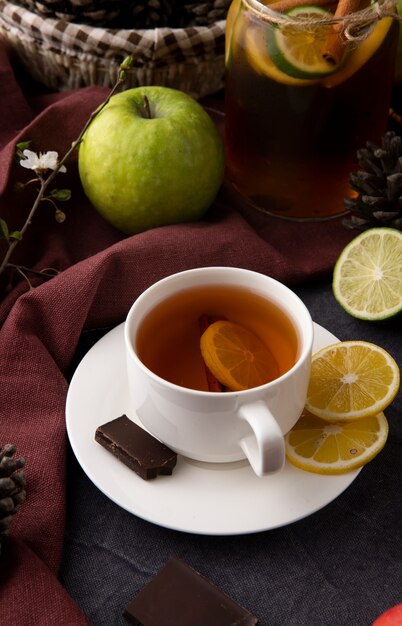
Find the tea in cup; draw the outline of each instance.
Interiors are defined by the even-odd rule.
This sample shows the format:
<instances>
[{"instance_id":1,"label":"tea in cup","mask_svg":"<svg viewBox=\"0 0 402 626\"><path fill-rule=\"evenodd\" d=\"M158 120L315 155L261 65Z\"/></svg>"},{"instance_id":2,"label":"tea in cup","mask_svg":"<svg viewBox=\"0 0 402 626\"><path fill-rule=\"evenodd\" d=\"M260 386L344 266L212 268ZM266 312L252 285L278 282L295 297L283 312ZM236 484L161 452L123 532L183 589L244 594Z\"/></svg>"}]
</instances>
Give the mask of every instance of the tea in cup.
<instances>
[{"instance_id":1,"label":"tea in cup","mask_svg":"<svg viewBox=\"0 0 402 626\"><path fill-rule=\"evenodd\" d=\"M279 282L262 274L244 269L225 267L210 267L184 271L165 278L148 288L132 305L125 322L125 344L131 409L150 433L177 452L198 461L219 463L236 461L247 458L258 476L281 470L285 461L284 436L295 424L304 406L309 378L313 336L313 326L310 314L296 294ZM249 333L263 344L272 361L272 366L261 384L239 390L223 387L218 391L210 387L209 371L201 353L200 338L204 330L199 321L206 318L212 322L222 320Z\"/></svg>"}]
</instances>

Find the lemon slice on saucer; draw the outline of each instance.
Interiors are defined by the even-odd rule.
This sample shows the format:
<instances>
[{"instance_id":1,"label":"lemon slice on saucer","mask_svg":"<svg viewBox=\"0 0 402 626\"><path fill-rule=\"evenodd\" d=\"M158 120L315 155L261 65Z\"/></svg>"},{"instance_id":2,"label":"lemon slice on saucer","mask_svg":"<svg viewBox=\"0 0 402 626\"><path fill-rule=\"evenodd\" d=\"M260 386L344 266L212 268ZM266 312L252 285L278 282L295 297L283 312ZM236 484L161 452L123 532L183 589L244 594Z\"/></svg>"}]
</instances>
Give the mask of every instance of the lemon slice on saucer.
<instances>
[{"instance_id":1,"label":"lemon slice on saucer","mask_svg":"<svg viewBox=\"0 0 402 626\"><path fill-rule=\"evenodd\" d=\"M308 24L308 22L333 17L332 13L320 7L310 6L302 6L290 10L285 14L293 18L301 18L301 26L292 23L268 31L267 43L270 56L275 65L285 74L294 78L306 79L322 78L339 70L340 64L331 64L324 59L323 52L327 38L331 31L331 25L317 24Z\"/></svg>"},{"instance_id":2,"label":"lemon slice on saucer","mask_svg":"<svg viewBox=\"0 0 402 626\"><path fill-rule=\"evenodd\" d=\"M371 416L381 412L392 402L398 392L400 381L400 373L396 362L386 350L372 343L361 341L345 341L330 345L313 355L307 396L306 407L313 414L329 422L339 422L355 420Z\"/></svg>"},{"instance_id":3,"label":"lemon slice on saucer","mask_svg":"<svg viewBox=\"0 0 402 626\"><path fill-rule=\"evenodd\" d=\"M363 466L373 459L384 448L388 435L388 423L383 413L350 422L329 423L313 415L305 410L294 427L285 437L286 455L290 462L301 469L318 474L341 474Z\"/></svg>"}]
</instances>

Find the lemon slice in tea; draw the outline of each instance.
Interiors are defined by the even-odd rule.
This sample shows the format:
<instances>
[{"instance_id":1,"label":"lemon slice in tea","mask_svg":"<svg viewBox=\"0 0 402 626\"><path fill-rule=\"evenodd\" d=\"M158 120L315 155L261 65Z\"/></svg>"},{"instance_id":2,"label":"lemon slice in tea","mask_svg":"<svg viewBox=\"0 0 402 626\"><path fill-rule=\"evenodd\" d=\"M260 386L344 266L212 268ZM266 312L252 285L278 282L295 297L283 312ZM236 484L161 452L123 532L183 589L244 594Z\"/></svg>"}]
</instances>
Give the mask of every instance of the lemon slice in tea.
<instances>
[{"instance_id":1,"label":"lemon slice in tea","mask_svg":"<svg viewBox=\"0 0 402 626\"><path fill-rule=\"evenodd\" d=\"M372 228L357 236L344 248L335 265L333 277L333 292L336 299L339 303L350 315L363 320L383 320L393 317L402 311L402 232L391 228Z\"/></svg>"},{"instance_id":2,"label":"lemon slice in tea","mask_svg":"<svg viewBox=\"0 0 402 626\"><path fill-rule=\"evenodd\" d=\"M327 38L331 31L331 25L307 23L311 21L334 17L332 13L320 7L310 6L303 6L289 10L286 14L292 18L300 18L300 25L290 23L283 26L279 26L272 30L267 40L268 50L273 62L284 73L294 78L305 79L311 79L324 77L338 70L340 65L327 62L323 56L323 52Z\"/></svg>"},{"instance_id":3,"label":"lemon slice in tea","mask_svg":"<svg viewBox=\"0 0 402 626\"><path fill-rule=\"evenodd\" d=\"M313 414L329 422L350 421L374 415L384 410L393 400L398 392L400 381L400 373L396 362L386 350L372 343L361 341L346 341L330 345L313 355L307 396L306 407Z\"/></svg>"},{"instance_id":4,"label":"lemon slice in tea","mask_svg":"<svg viewBox=\"0 0 402 626\"><path fill-rule=\"evenodd\" d=\"M363 466L373 459L382 449L386 442L388 434L388 423L383 413L350 422L339 422L330 424L304 410L299 420L285 438L286 456L291 463L301 469L315 473L324 474L341 474Z\"/></svg>"},{"instance_id":5,"label":"lemon slice in tea","mask_svg":"<svg viewBox=\"0 0 402 626\"><path fill-rule=\"evenodd\" d=\"M267 383L279 375L279 370L276 361L267 346L261 341L259 337L246 328L238 324L224 320L212 323L201 336L200 344L202 356L208 368L221 384L225 385L229 390L238 391L247 389Z\"/></svg>"}]
</instances>

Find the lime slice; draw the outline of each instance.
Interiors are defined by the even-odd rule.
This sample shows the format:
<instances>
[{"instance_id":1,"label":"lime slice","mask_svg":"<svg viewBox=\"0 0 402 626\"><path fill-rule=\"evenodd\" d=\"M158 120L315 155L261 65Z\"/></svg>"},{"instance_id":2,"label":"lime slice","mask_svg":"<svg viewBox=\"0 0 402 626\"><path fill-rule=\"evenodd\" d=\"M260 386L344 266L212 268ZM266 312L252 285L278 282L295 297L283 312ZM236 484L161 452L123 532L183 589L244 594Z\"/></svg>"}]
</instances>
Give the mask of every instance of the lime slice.
<instances>
[{"instance_id":1,"label":"lime slice","mask_svg":"<svg viewBox=\"0 0 402 626\"><path fill-rule=\"evenodd\" d=\"M328 63L323 57L323 52L327 38L331 31L331 25L315 24L309 25L300 26L291 24L275 28L267 39L268 50L274 64L284 73L294 78L305 79L325 77L337 71L341 66ZM294 18L301 18L305 22L333 17L332 13L320 7L309 6L291 8L286 14Z\"/></svg>"},{"instance_id":2,"label":"lime slice","mask_svg":"<svg viewBox=\"0 0 402 626\"><path fill-rule=\"evenodd\" d=\"M335 265L333 277L333 293L338 302L348 313L357 318L365 320L381 320L388 319L402 312L402 232L391 228L372 228L359 235L348 244L339 257Z\"/></svg>"}]
</instances>

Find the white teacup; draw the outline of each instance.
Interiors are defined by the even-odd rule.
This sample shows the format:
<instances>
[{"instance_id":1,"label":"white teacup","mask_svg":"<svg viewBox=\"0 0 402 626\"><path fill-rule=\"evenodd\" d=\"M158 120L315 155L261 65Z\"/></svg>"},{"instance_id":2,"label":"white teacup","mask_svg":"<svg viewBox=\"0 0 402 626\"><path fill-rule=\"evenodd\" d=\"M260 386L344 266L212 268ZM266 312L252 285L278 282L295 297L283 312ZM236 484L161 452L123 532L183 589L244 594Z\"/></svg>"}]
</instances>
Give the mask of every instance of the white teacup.
<instances>
[{"instance_id":1,"label":"white teacup","mask_svg":"<svg viewBox=\"0 0 402 626\"><path fill-rule=\"evenodd\" d=\"M177 452L195 460L207 462L232 462L247 458L255 472L259 476L276 472L283 467L285 460L284 435L294 426L304 407L309 379L313 339L313 323L307 308L294 292L281 283L264 275L244 269L225 267L209 267L190 270L175 274L161 280L150 287L134 302L128 314L125 325L125 343L127 362L127 372L132 414L136 414L146 429L157 438ZM146 317L157 305L171 296L184 290L208 285L213 286L237 286L260 295L280 309L290 322L297 337L297 352L294 364L284 373L270 382L244 391L227 391L220 393L190 389L168 381L157 375L142 363L137 353L137 337L139 328Z\"/></svg>"}]
</instances>

